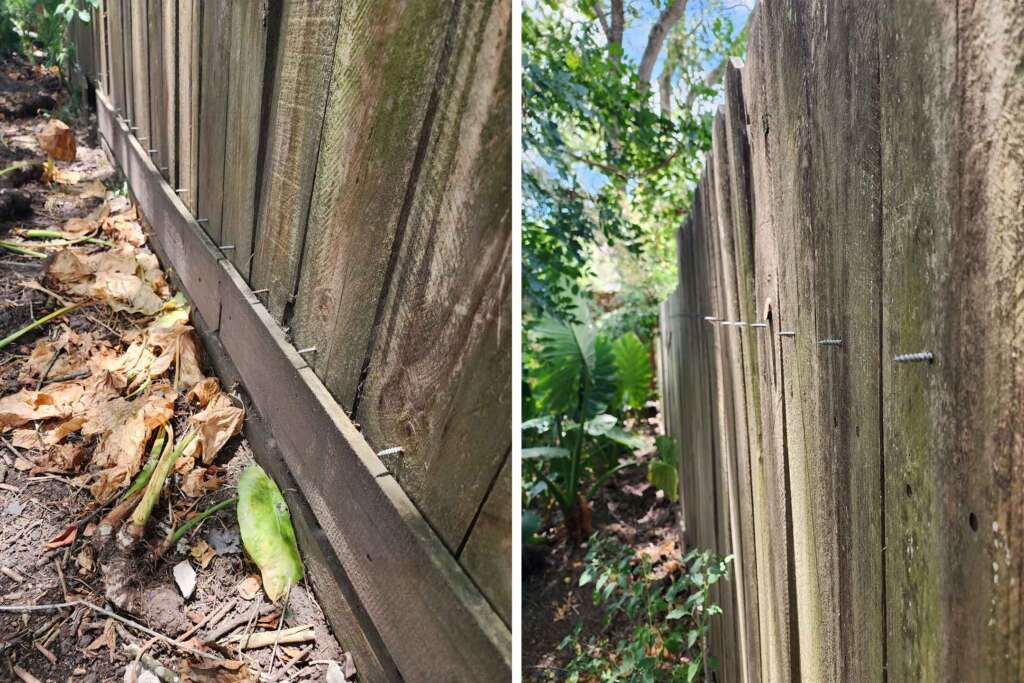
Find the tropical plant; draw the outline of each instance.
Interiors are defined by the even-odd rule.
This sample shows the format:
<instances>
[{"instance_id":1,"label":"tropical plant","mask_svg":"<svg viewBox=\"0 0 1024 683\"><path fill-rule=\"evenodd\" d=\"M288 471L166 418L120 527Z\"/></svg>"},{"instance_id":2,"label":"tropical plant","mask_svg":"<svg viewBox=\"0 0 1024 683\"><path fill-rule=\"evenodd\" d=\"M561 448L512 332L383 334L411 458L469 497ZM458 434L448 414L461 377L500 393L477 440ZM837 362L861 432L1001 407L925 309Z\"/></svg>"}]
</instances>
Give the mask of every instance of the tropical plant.
<instances>
[{"instance_id":1,"label":"tropical plant","mask_svg":"<svg viewBox=\"0 0 1024 683\"><path fill-rule=\"evenodd\" d=\"M669 436L661 435L656 438L656 457L649 461L647 479L655 486L662 491L669 500L675 502L679 501L678 456L675 439Z\"/></svg>"},{"instance_id":2,"label":"tropical plant","mask_svg":"<svg viewBox=\"0 0 1024 683\"><path fill-rule=\"evenodd\" d=\"M621 459L623 449L634 450L644 447L644 441L622 428L620 417L624 409L645 401L650 386L650 370L647 352L635 337L612 341L599 333L583 303L577 299L571 321L546 317L532 328L528 355L532 358L530 395L535 397L539 415L523 423L525 449L522 455L528 474L537 478L528 491L549 493L561 510L571 538L580 542L591 532L589 499L613 473L637 463L633 458ZM645 376L640 362L647 364Z\"/></svg>"},{"instance_id":3,"label":"tropical plant","mask_svg":"<svg viewBox=\"0 0 1024 683\"><path fill-rule=\"evenodd\" d=\"M649 557L611 539L594 535L590 540L585 567L578 582L582 586L593 585L593 602L604 609L603 630L598 634L585 634L581 623L562 641L561 648L570 650L572 657L566 668L569 683L581 681L710 681L717 662L708 654L707 641L713 617L721 613L721 608L711 600L711 588L728 575L732 556L722 558L709 551L693 550L682 558L682 567L674 571L664 563L657 569ZM626 636L612 643L608 629L623 619L628 625Z\"/></svg>"}]
</instances>

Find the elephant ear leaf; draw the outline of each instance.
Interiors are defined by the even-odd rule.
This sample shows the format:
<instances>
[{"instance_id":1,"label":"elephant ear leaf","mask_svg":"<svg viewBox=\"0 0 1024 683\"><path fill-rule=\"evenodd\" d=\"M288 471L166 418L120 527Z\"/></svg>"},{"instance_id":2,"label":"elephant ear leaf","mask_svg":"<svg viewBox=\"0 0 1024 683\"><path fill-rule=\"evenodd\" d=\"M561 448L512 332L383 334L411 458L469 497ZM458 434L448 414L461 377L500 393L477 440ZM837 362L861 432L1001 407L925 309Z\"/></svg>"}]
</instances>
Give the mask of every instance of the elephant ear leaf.
<instances>
[{"instance_id":1,"label":"elephant ear leaf","mask_svg":"<svg viewBox=\"0 0 1024 683\"><path fill-rule=\"evenodd\" d=\"M238 506L237 511L241 536L246 551L260 569L263 585L268 597L275 603L303 578L303 570L287 505L276 483L257 464L251 464L243 471L238 484Z\"/></svg>"}]
</instances>

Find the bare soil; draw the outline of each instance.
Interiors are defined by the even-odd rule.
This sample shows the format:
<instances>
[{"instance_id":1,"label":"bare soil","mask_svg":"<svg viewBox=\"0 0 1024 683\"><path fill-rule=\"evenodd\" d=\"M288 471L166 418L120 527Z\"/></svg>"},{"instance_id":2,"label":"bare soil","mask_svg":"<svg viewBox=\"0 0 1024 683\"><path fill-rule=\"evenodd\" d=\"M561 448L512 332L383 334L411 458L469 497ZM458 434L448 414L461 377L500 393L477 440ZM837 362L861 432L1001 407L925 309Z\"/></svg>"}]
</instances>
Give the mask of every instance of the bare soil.
<instances>
[{"instance_id":1,"label":"bare soil","mask_svg":"<svg viewBox=\"0 0 1024 683\"><path fill-rule=\"evenodd\" d=\"M46 549L46 545L95 510L97 503L80 474L34 472L27 465L39 459L40 451L15 446L0 432L0 680L49 681L126 681L130 645L145 647L146 655L179 674L203 661L148 635L124 621L131 620L169 638L178 638L217 657L244 663L252 674L225 668L214 673L183 675L182 680L226 681L270 679L271 647L240 652L204 642L204 636L236 618L254 616L259 606L269 604L264 594L245 580L259 572L242 550L234 509L229 507L203 522L160 560L141 565L135 580L142 588L145 601L138 614L120 614L117 620L81 605L53 611L7 612L4 607L83 601L117 612L104 598L103 579L90 537L95 525L83 525L74 542ZM40 173L0 178L0 187L29 194L30 210L24 217L0 216L0 240L13 226L58 228L69 218L85 216L104 199L82 188L114 189L122 182L99 149L93 119L87 115L72 123L78 144L77 161L59 165L62 173L77 175L77 183L45 184ZM32 112L28 117L0 120L0 169L14 160L45 160L34 138L47 122L32 106L59 100L58 80L53 74L10 58L0 65L0 112ZM313 624L316 642L281 647L275 672L299 656L286 681L323 681L327 664L346 660L307 584L292 589L283 625ZM47 261L0 251L0 338L60 306L57 301L43 292L24 285L39 278ZM114 342L133 324L131 315L100 304L81 307L60 320L59 326ZM220 452L212 466L225 482L216 490L189 504L195 512L233 495L241 471L253 458L244 436L234 436ZM18 377L37 339L56 334L57 324L41 327L0 352L0 398L24 388ZM174 583L173 567L186 559L197 572L197 586L187 601ZM189 513L166 502L176 496L165 496L154 513L159 538L170 531L166 519ZM234 632L275 629L281 614L279 606L259 620L247 619ZM92 444L76 433L67 439L83 443L86 462ZM208 377L216 376L211 367L202 368ZM205 557L192 555L208 548Z\"/></svg>"}]
</instances>

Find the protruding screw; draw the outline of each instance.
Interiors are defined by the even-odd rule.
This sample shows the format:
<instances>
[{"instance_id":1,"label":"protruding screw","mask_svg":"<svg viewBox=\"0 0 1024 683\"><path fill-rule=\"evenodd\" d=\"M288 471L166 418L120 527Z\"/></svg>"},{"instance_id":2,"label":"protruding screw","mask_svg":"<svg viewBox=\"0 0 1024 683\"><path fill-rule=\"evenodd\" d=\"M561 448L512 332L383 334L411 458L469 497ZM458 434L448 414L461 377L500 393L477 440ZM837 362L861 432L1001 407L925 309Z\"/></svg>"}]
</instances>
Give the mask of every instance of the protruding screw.
<instances>
[{"instance_id":1,"label":"protruding screw","mask_svg":"<svg viewBox=\"0 0 1024 683\"><path fill-rule=\"evenodd\" d=\"M832 346L837 347L843 345L843 340L839 339L825 339L817 341L817 345L822 346Z\"/></svg>"},{"instance_id":2,"label":"protruding screw","mask_svg":"<svg viewBox=\"0 0 1024 683\"><path fill-rule=\"evenodd\" d=\"M795 331L781 331L776 334L781 337L795 337L796 333Z\"/></svg>"},{"instance_id":3,"label":"protruding screw","mask_svg":"<svg viewBox=\"0 0 1024 683\"><path fill-rule=\"evenodd\" d=\"M317 349L315 348L317 347L307 347L307 348L296 350L299 355L309 354L307 353L315 353Z\"/></svg>"},{"instance_id":4,"label":"protruding screw","mask_svg":"<svg viewBox=\"0 0 1024 683\"><path fill-rule=\"evenodd\" d=\"M769 327L767 323L754 323L749 325L752 328L765 328Z\"/></svg>"},{"instance_id":5,"label":"protruding screw","mask_svg":"<svg viewBox=\"0 0 1024 683\"><path fill-rule=\"evenodd\" d=\"M188 193L188 190L184 188L179 188L174 191L179 194L185 193Z\"/></svg>"},{"instance_id":6,"label":"protruding screw","mask_svg":"<svg viewBox=\"0 0 1024 683\"><path fill-rule=\"evenodd\" d=\"M206 218L198 218L197 217L196 222L200 224L208 223L210 219Z\"/></svg>"},{"instance_id":7,"label":"protruding screw","mask_svg":"<svg viewBox=\"0 0 1024 683\"><path fill-rule=\"evenodd\" d=\"M158 152L158 150L154 148L152 149L148 149L147 152L151 155L157 154Z\"/></svg>"},{"instance_id":8,"label":"protruding screw","mask_svg":"<svg viewBox=\"0 0 1024 683\"><path fill-rule=\"evenodd\" d=\"M236 246L232 245L222 245L218 248L222 251L227 251L234 250Z\"/></svg>"},{"instance_id":9,"label":"protruding screw","mask_svg":"<svg viewBox=\"0 0 1024 683\"><path fill-rule=\"evenodd\" d=\"M898 363L911 362L926 362L930 363L934 361L934 355L930 352L927 351L923 352L912 353L896 355L893 360Z\"/></svg>"},{"instance_id":10,"label":"protruding screw","mask_svg":"<svg viewBox=\"0 0 1024 683\"><path fill-rule=\"evenodd\" d=\"M257 295L262 294L269 293L270 290L267 288L263 288L261 289L253 290L252 294Z\"/></svg>"},{"instance_id":11,"label":"protruding screw","mask_svg":"<svg viewBox=\"0 0 1024 683\"><path fill-rule=\"evenodd\" d=\"M703 320L710 322L715 322L719 320L717 317L711 316L704 316Z\"/></svg>"}]
</instances>

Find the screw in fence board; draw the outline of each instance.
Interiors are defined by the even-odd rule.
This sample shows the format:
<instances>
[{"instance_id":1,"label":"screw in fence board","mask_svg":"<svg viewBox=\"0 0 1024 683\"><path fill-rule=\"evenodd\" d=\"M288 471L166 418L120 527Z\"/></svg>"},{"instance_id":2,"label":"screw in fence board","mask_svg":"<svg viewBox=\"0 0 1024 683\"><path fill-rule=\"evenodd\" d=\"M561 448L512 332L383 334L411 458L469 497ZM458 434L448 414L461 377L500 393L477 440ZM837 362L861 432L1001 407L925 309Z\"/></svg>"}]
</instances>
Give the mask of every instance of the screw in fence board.
<instances>
[{"instance_id":1,"label":"screw in fence board","mask_svg":"<svg viewBox=\"0 0 1024 683\"><path fill-rule=\"evenodd\" d=\"M228 251L236 249L234 245L220 245L219 248L222 252L224 251Z\"/></svg>"},{"instance_id":2,"label":"screw in fence board","mask_svg":"<svg viewBox=\"0 0 1024 683\"><path fill-rule=\"evenodd\" d=\"M909 362L925 362L932 363L934 360L934 356L932 352L925 351L921 352L895 355L894 362L900 363Z\"/></svg>"},{"instance_id":3,"label":"screw in fence board","mask_svg":"<svg viewBox=\"0 0 1024 683\"><path fill-rule=\"evenodd\" d=\"M309 347L297 350L298 355L304 355L308 353L315 353L317 349L315 348L317 347Z\"/></svg>"},{"instance_id":4,"label":"screw in fence board","mask_svg":"<svg viewBox=\"0 0 1024 683\"><path fill-rule=\"evenodd\" d=\"M753 323L749 325L752 328L768 328L768 324L766 323Z\"/></svg>"},{"instance_id":5,"label":"screw in fence board","mask_svg":"<svg viewBox=\"0 0 1024 683\"><path fill-rule=\"evenodd\" d=\"M817 345L822 346L833 346L835 347L842 346L844 340L838 339L825 339L817 341Z\"/></svg>"},{"instance_id":6,"label":"screw in fence board","mask_svg":"<svg viewBox=\"0 0 1024 683\"><path fill-rule=\"evenodd\" d=\"M269 293L270 290L267 288L263 288L261 289L253 290L252 294L257 295Z\"/></svg>"},{"instance_id":7,"label":"screw in fence board","mask_svg":"<svg viewBox=\"0 0 1024 683\"><path fill-rule=\"evenodd\" d=\"M711 316L704 316L704 320L711 323L717 322L719 320L717 317Z\"/></svg>"},{"instance_id":8,"label":"screw in fence board","mask_svg":"<svg viewBox=\"0 0 1024 683\"><path fill-rule=\"evenodd\" d=\"M794 331L781 331L776 334L781 337L794 337L796 336L796 332Z\"/></svg>"}]
</instances>

